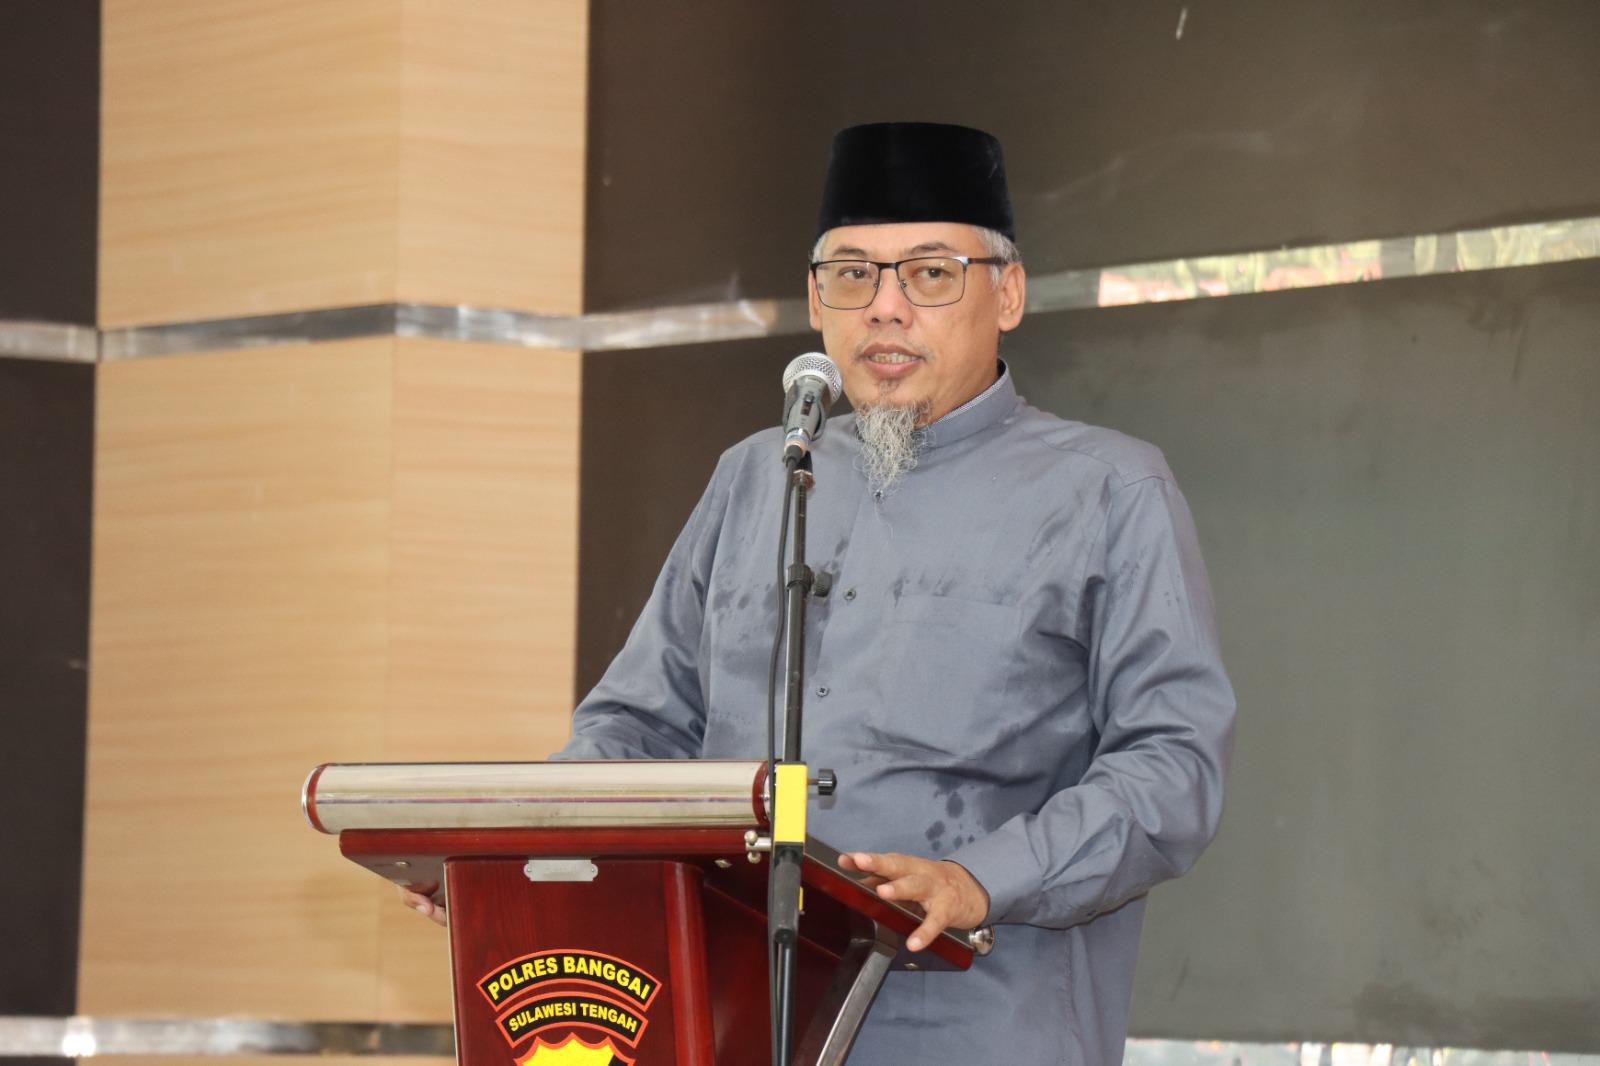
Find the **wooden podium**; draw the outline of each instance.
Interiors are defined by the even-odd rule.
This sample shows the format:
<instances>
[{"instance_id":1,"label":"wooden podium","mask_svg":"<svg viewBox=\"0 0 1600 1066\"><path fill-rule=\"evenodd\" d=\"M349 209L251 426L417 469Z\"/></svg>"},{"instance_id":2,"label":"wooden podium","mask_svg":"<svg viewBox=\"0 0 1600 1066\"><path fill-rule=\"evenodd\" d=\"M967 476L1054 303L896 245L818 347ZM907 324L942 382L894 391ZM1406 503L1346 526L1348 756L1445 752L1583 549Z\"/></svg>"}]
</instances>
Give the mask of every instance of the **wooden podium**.
<instances>
[{"instance_id":1,"label":"wooden podium","mask_svg":"<svg viewBox=\"0 0 1600 1066\"><path fill-rule=\"evenodd\" d=\"M762 763L700 760L461 764L325 764L312 771L303 789L302 808L315 829L338 836L342 854L396 884L427 894L448 907L457 1057L461 1066L756 1066L771 1063L766 907L768 824ZM905 953L902 942L922 921L918 909L879 899L866 875L840 869L836 850L808 837L802 876L804 895L795 985L796 1064L841 1064L889 969L965 969L993 945L989 931L948 930L921 953Z\"/></svg>"}]
</instances>

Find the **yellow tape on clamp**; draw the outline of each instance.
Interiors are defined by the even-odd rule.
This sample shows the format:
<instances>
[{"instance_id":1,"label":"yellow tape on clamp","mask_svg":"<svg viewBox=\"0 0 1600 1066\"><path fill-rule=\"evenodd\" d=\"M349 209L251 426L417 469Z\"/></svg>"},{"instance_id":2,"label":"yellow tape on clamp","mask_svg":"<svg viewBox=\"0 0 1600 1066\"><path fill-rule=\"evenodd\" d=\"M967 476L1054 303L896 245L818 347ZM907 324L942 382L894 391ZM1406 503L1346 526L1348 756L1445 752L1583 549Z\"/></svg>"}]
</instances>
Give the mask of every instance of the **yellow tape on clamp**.
<instances>
[{"instance_id":1,"label":"yellow tape on clamp","mask_svg":"<svg viewBox=\"0 0 1600 1066\"><path fill-rule=\"evenodd\" d=\"M806 837L806 815L808 792L808 773L806 763L781 763L776 768L776 785L774 793L773 844L790 844L803 845Z\"/></svg>"}]
</instances>

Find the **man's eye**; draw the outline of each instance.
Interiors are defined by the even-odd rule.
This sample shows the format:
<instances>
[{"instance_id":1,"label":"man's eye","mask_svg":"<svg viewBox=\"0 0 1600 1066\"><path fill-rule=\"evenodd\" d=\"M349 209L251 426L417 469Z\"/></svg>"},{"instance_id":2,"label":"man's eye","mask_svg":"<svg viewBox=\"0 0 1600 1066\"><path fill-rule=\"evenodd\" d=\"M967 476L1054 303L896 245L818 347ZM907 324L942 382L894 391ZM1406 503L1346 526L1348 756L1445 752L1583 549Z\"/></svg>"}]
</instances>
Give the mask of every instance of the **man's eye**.
<instances>
[{"instance_id":1,"label":"man's eye","mask_svg":"<svg viewBox=\"0 0 1600 1066\"><path fill-rule=\"evenodd\" d=\"M837 273L837 277L841 280L846 281L862 281L866 279L868 275L865 269L858 267L841 268Z\"/></svg>"}]
</instances>

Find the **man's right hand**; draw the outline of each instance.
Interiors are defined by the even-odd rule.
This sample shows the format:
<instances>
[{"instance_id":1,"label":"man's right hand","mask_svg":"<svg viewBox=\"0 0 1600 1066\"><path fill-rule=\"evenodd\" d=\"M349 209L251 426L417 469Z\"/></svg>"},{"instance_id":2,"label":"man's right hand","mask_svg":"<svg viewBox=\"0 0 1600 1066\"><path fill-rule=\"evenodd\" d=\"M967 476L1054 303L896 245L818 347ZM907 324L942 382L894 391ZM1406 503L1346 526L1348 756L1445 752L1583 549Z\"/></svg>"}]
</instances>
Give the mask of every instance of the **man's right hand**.
<instances>
[{"instance_id":1,"label":"man's right hand","mask_svg":"<svg viewBox=\"0 0 1600 1066\"><path fill-rule=\"evenodd\" d=\"M417 886L421 891L403 888L399 889L402 902L430 919L442 927L447 926L448 918L444 907L434 903L431 897L433 886Z\"/></svg>"}]
</instances>

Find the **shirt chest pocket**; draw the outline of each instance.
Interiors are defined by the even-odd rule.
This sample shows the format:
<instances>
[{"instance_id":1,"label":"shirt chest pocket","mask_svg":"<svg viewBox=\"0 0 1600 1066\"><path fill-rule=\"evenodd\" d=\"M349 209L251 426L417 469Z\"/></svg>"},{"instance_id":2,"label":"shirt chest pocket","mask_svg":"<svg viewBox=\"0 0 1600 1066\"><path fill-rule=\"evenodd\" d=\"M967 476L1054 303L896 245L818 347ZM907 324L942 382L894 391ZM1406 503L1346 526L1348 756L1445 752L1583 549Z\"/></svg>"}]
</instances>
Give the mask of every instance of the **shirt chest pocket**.
<instances>
[{"instance_id":1,"label":"shirt chest pocket","mask_svg":"<svg viewBox=\"0 0 1600 1066\"><path fill-rule=\"evenodd\" d=\"M1017 607L934 595L903 595L890 613L883 635L875 698L866 715L877 742L962 759L990 750L1008 727L1002 712L1009 677L1013 671L1019 616Z\"/></svg>"}]
</instances>

